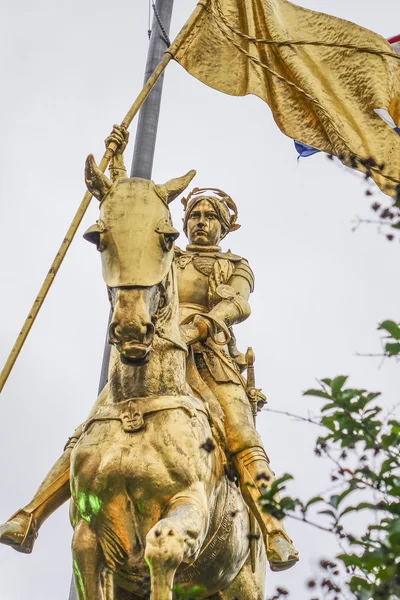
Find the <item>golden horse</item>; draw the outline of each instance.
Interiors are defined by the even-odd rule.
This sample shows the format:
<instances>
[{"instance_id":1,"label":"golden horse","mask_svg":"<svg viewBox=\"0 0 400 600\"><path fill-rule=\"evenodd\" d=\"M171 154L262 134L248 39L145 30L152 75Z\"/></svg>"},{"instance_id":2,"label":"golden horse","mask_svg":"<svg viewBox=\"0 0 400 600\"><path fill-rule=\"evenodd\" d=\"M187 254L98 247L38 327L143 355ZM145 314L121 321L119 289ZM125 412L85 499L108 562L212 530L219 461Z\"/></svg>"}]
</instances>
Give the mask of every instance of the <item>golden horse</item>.
<instances>
[{"instance_id":1,"label":"golden horse","mask_svg":"<svg viewBox=\"0 0 400 600\"><path fill-rule=\"evenodd\" d=\"M186 347L179 332L179 308L173 246L178 233L172 225L168 204L186 188L195 172L162 185L136 178L119 179L112 184L89 155L86 165L86 181L89 189L100 201L100 220L85 233L85 238L96 244L102 259L103 276L108 288L113 311L109 332L112 349L109 372L109 391L105 402L94 410L84 426L84 432L71 454L71 519L74 529L72 548L75 580L79 600L136 600L149 597L153 600L172 600L175 585L202 587L199 597L215 600L262 600L264 596L265 554L262 543L257 544L256 568L252 569L249 553L249 514L238 487L225 473L225 456L214 436L214 429L207 405L194 395L186 381Z\"/></svg>"}]
</instances>

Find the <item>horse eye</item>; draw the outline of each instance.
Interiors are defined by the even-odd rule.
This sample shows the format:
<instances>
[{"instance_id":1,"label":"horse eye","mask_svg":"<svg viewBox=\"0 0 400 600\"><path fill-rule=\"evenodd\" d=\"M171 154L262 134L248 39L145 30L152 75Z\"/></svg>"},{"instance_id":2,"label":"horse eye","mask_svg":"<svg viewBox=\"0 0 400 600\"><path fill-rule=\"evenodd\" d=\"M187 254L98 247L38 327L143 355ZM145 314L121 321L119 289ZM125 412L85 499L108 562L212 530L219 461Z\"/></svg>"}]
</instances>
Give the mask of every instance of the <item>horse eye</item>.
<instances>
[{"instance_id":1,"label":"horse eye","mask_svg":"<svg viewBox=\"0 0 400 600\"><path fill-rule=\"evenodd\" d=\"M165 234L165 233L160 235L160 242L163 249L167 252L171 251L174 242L177 236L173 234Z\"/></svg>"}]
</instances>

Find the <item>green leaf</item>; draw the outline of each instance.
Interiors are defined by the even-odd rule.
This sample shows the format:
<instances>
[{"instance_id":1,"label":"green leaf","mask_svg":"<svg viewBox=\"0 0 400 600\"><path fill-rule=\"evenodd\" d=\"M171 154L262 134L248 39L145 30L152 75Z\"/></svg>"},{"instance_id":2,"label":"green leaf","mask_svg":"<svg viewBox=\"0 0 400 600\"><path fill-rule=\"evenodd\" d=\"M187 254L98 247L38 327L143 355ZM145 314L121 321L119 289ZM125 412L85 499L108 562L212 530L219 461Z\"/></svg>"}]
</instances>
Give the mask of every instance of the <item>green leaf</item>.
<instances>
[{"instance_id":1,"label":"green leaf","mask_svg":"<svg viewBox=\"0 0 400 600\"><path fill-rule=\"evenodd\" d=\"M392 338L396 340L400 340L400 329L399 325L395 323L396 322L390 320L386 320L379 325L378 330L384 330L388 332Z\"/></svg>"},{"instance_id":2,"label":"green leaf","mask_svg":"<svg viewBox=\"0 0 400 600\"><path fill-rule=\"evenodd\" d=\"M337 557L339 559L343 562L346 567L353 566L357 567L361 567L362 565L362 561L360 557L354 554L350 555L346 554L342 554Z\"/></svg>"},{"instance_id":3,"label":"green leaf","mask_svg":"<svg viewBox=\"0 0 400 600\"><path fill-rule=\"evenodd\" d=\"M388 343L385 345L385 349L386 353L390 356L394 356L400 354L400 342L396 342L398 343Z\"/></svg>"},{"instance_id":4,"label":"green leaf","mask_svg":"<svg viewBox=\"0 0 400 600\"><path fill-rule=\"evenodd\" d=\"M331 388L332 392L332 396L336 396L338 393L342 388L348 378L347 376L338 376L332 381Z\"/></svg>"},{"instance_id":5,"label":"green leaf","mask_svg":"<svg viewBox=\"0 0 400 600\"><path fill-rule=\"evenodd\" d=\"M381 471L380 474L383 475L388 472L392 470L394 468L395 464L393 464L395 460L393 457L391 457L387 459L382 463Z\"/></svg>"},{"instance_id":6,"label":"green leaf","mask_svg":"<svg viewBox=\"0 0 400 600\"><path fill-rule=\"evenodd\" d=\"M398 445L400 436L397 433L393 432L392 433L383 435L381 441L382 447L387 450L391 447L395 447Z\"/></svg>"},{"instance_id":7,"label":"green leaf","mask_svg":"<svg viewBox=\"0 0 400 600\"><path fill-rule=\"evenodd\" d=\"M312 498L306 503L305 508L307 509L312 505L323 501L323 498L321 497L315 497L313 498Z\"/></svg>"},{"instance_id":8,"label":"green leaf","mask_svg":"<svg viewBox=\"0 0 400 600\"><path fill-rule=\"evenodd\" d=\"M321 422L326 428L333 432L338 431L339 427L335 415L331 416L322 417Z\"/></svg>"},{"instance_id":9,"label":"green leaf","mask_svg":"<svg viewBox=\"0 0 400 600\"><path fill-rule=\"evenodd\" d=\"M350 588L352 591L365 590L369 592L371 588L371 584L366 580L356 576L353 576L350 582Z\"/></svg>"},{"instance_id":10,"label":"green leaf","mask_svg":"<svg viewBox=\"0 0 400 600\"><path fill-rule=\"evenodd\" d=\"M325 514L331 516L336 519L336 514L331 510L324 510L322 511L318 511L318 514Z\"/></svg>"},{"instance_id":11,"label":"green leaf","mask_svg":"<svg viewBox=\"0 0 400 600\"><path fill-rule=\"evenodd\" d=\"M331 399L331 396L327 393L322 390L312 389L310 389L303 392L303 396L315 396L325 398L327 399Z\"/></svg>"},{"instance_id":12,"label":"green leaf","mask_svg":"<svg viewBox=\"0 0 400 600\"><path fill-rule=\"evenodd\" d=\"M337 508L340 501L340 496L338 495L332 495L329 500L329 504L332 506L336 509Z\"/></svg>"},{"instance_id":13,"label":"green leaf","mask_svg":"<svg viewBox=\"0 0 400 600\"><path fill-rule=\"evenodd\" d=\"M287 481L293 480L294 479L292 475L287 473L285 473L282 477L278 478L276 478L273 484L274 485L279 486Z\"/></svg>"},{"instance_id":14,"label":"green leaf","mask_svg":"<svg viewBox=\"0 0 400 600\"><path fill-rule=\"evenodd\" d=\"M367 397L368 397L369 400L373 400L382 394L380 393L382 392L376 392L374 393L369 393Z\"/></svg>"},{"instance_id":15,"label":"green leaf","mask_svg":"<svg viewBox=\"0 0 400 600\"><path fill-rule=\"evenodd\" d=\"M378 510L377 506L377 505L365 502L363 502L355 506L350 506L345 509L340 515L341 517L351 512L357 512L363 510L369 509L370 510ZM380 509L379 510L384 510L382 509L384 508Z\"/></svg>"},{"instance_id":16,"label":"green leaf","mask_svg":"<svg viewBox=\"0 0 400 600\"><path fill-rule=\"evenodd\" d=\"M354 491L358 489L359 489L359 484L355 481L353 480L349 482L349 487L341 493L338 497L337 506L350 494Z\"/></svg>"},{"instance_id":17,"label":"green leaf","mask_svg":"<svg viewBox=\"0 0 400 600\"><path fill-rule=\"evenodd\" d=\"M329 402L329 403L325 405L321 408L321 412L325 412L332 409L337 409L337 405L336 402Z\"/></svg>"}]
</instances>

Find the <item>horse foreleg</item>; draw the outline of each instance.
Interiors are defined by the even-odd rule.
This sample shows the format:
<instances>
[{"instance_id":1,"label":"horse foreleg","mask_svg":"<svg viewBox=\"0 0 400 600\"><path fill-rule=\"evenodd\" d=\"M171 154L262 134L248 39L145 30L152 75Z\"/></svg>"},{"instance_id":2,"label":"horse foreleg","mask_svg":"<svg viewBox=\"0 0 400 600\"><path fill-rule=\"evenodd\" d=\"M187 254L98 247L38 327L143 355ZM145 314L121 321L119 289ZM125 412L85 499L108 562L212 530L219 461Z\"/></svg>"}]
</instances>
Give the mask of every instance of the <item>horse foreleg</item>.
<instances>
[{"instance_id":1,"label":"horse foreleg","mask_svg":"<svg viewBox=\"0 0 400 600\"><path fill-rule=\"evenodd\" d=\"M104 596L101 591L104 587L104 583L101 579L104 567L103 555L96 534L85 520L81 519L75 528L72 542L73 566L76 588L79 600L103 600ZM111 597L106 600L112 600Z\"/></svg>"},{"instance_id":2,"label":"horse foreleg","mask_svg":"<svg viewBox=\"0 0 400 600\"><path fill-rule=\"evenodd\" d=\"M197 557L205 537L208 523L208 503L203 484L197 484L172 498L168 506L166 516L151 529L146 538L145 558L150 570L151 580L151 600L172 600L173 583L176 570L182 562L191 562Z\"/></svg>"},{"instance_id":3,"label":"horse foreleg","mask_svg":"<svg viewBox=\"0 0 400 600\"><path fill-rule=\"evenodd\" d=\"M116 600L115 584L114 579L114 575L113 571L107 569L103 571L102 582L103 600Z\"/></svg>"}]
</instances>

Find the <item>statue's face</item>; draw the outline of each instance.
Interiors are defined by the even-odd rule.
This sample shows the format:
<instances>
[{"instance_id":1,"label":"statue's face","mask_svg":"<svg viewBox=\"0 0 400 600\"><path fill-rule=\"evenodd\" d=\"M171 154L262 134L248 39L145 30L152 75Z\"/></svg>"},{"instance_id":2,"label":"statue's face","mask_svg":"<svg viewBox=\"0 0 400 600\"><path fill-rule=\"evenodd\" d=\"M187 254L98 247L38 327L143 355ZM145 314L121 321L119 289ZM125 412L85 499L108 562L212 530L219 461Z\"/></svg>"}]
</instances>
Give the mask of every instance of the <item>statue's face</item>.
<instances>
[{"instance_id":1,"label":"statue's face","mask_svg":"<svg viewBox=\"0 0 400 600\"><path fill-rule=\"evenodd\" d=\"M221 224L218 218L218 216L211 203L207 200L201 200L192 210L188 219L187 224L188 237L190 243L202 246L207 246L218 245L221 238Z\"/></svg>"}]
</instances>

